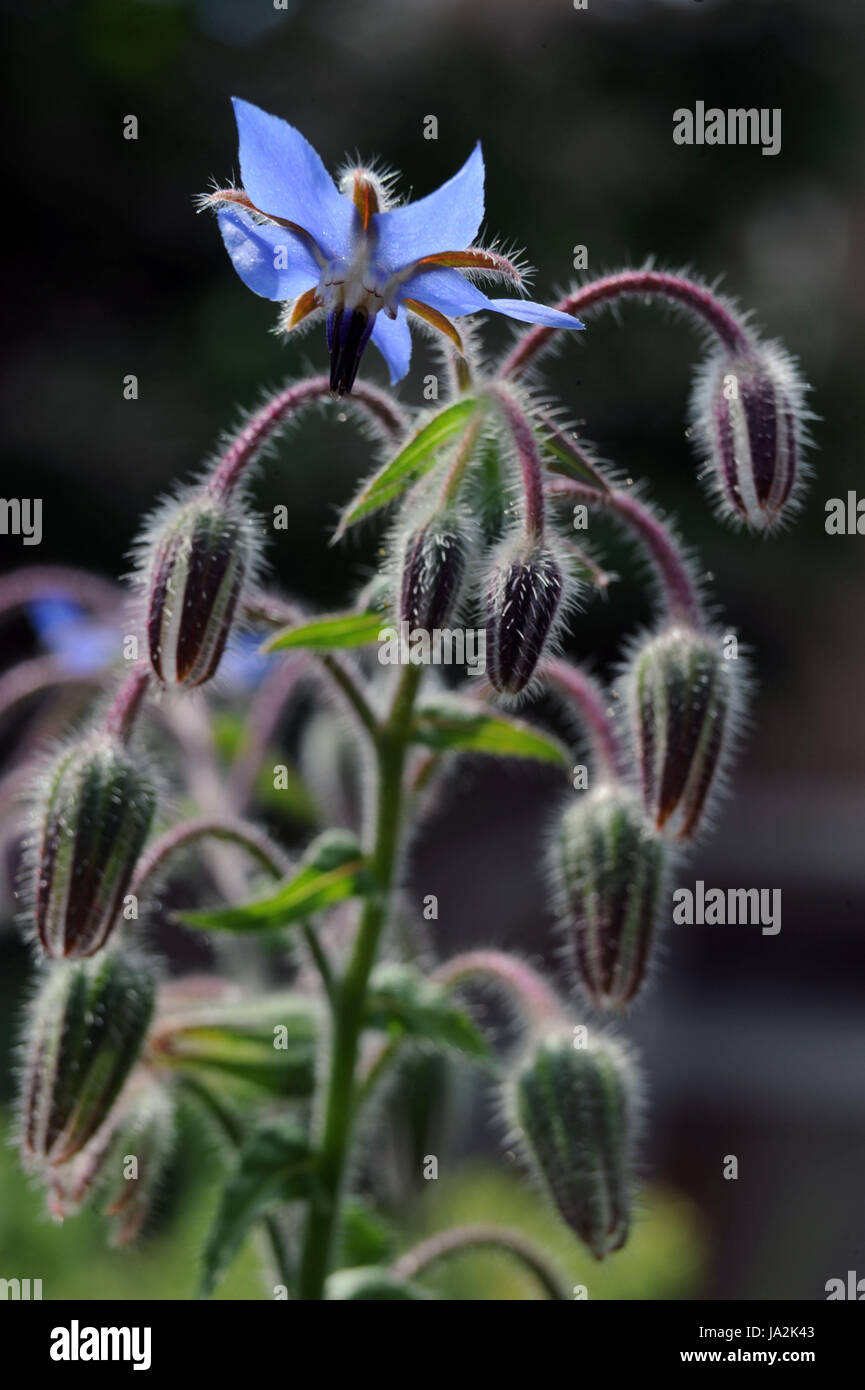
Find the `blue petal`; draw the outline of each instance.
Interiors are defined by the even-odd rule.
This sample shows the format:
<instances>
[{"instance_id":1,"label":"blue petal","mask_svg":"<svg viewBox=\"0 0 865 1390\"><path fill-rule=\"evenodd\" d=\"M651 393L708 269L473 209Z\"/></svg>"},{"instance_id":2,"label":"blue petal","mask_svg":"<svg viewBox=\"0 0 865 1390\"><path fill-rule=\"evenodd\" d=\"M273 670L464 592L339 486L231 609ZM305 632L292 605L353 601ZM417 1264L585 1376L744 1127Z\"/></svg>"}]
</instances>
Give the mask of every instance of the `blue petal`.
<instances>
[{"instance_id":1,"label":"blue petal","mask_svg":"<svg viewBox=\"0 0 865 1390\"><path fill-rule=\"evenodd\" d=\"M276 654L265 654L260 651L260 646L267 634L263 632L245 632L234 636L224 655L219 670L220 682L238 693L251 692L258 687L277 662Z\"/></svg>"},{"instance_id":2,"label":"blue petal","mask_svg":"<svg viewBox=\"0 0 865 1390\"><path fill-rule=\"evenodd\" d=\"M372 222L378 233L378 250L376 259L390 274L422 257L445 251L466 249L477 235L484 213L484 167L481 147L478 143L466 163L458 173L433 193L413 203L374 215Z\"/></svg>"},{"instance_id":3,"label":"blue petal","mask_svg":"<svg viewBox=\"0 0 865 1390\"><path fill-rule=\"evenodd\" d=\"M235 270L246 285L258 295L267 299L281 301L292 299L319 282L320 271L312 254L303 241L284 228L256 223L246 214L234 209L223 209L217 216L223 240Z\"/></svg>"},{"instance_id":4,"label":"blue petal","mask_svg":"<svg viewBox=\"0 0 865 1390\"><path fill-rule=\"evenodd\" d=\"M395 384L405 376L409 367L412 349L411 337L405 308L399 307L396 320L390 319L382 310L378 313L372 333L371 340L385 359L389 369L391 386Z\"/></svg>"},{"instance_id":5,"label":"blue petal","mask_svg":"<svg viewBox=\"0 0 865 1390\"><path fill-rule=\"evenodd\" d=\"M235 97L233 102L239 137L239 162L244 187L253 202L262 212L294 222L310 232L328 259L346 256L349 251L354 223L354 206L350 199L340 194L317 152L293 125Z\"/></svg>"},{"instance_id":6,"label":"blue petal","mask_svg":"<svg viewBox=\"0 0 865 1390\"><path fill-rule=\"evenodd\" d=\"M79 603L62 596L44 596L30 601L28 605L28 616L37 636L44 645L52 647L69 624L79 621L83 618L85 611Z\"/></svg>"},{"instance_id":7,"label":"blue petal","mask_svg":"<svg viewBox=\"0 0 865 1390\"><path fill-rule=\"evenodd\" d=\"M413 298L450 317L470 314L488 309L491 303L478 287L466 279L456 270L447 268L420 271L402 284L400 291L400 298Z\"/></svg>"},{"instance_id":8,"label":"blue petal","mask_svg":"<svg viewBox=\"0 0 865 1390\"><path fill-rule=\"evenodd\" d=\"M523 322L553 327L580 329L584 326L576 317L530 300L518 299L490 299L474 284L467 280L453 268L419 271L402 285L400 293L402 298L413 298L451 317L486 311L496 312Z\"/></svg>"},{"instance_id":9,"label":"blue petal","mask_svg":"<svg viewBox=\"0 0 865 1390\"><path fill-rule=\"evenodd\" d=\"M105 668L117 655L120 636L113 626L90 617L78 603L63 596L46 596L31 601L28 607L28 615L42 645L48 648L69 674L90 674Z\"/></svg>"},{"instance_id":10,"label":"blue petal","mask_svg":"<svg viewBox=\"0 0 865 1390\"><path fill-rule=\"evenodd\" d=\"M487 306L496 312L525 323L569 329L584 329L584 324L573 315L558 310L531 300L509 299L490 299Z\"/></svg>"}]
</instances>

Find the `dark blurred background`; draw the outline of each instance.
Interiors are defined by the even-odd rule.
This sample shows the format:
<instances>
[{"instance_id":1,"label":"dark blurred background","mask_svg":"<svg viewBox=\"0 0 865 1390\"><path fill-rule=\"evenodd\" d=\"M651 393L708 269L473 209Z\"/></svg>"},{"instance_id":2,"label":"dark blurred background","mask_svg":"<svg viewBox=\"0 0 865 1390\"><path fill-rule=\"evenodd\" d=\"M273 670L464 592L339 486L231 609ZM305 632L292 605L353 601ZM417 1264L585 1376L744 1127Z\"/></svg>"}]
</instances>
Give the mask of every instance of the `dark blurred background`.
<instances>
[{"instance_id":1,"label":"dark blurred background","mask_svg":"<svg viewBox=\"0 0 865 1390\"><path fill-rule=\"evenodd\" d=\"M42 548L0 537L0 566L64 562L118 575L140 519L159 493L194 470L263 387L324 359L323 333L286 346L270 334L275 307L249 293L230 269L212 219L194 215L193 195L237 172L231 93L291 119L335 168L347 151L381 155L419 196L453 173L480 137L487 162L487 228L523 246L537 271L534 296L547 301L571 279L573 246L585 243L593 273L648 257L716 279L799 358L813 388L816 478L794 527L764 543L719 526L700 491L684 424L690 371L699 350L686 325L637 305L598 318L550 364L549 381L588 437L676 514L731 628L752 648L759 682L754 724L714 835L698 848L680 882L782 888L784 929L774 938L748 927L670 929L657 982L629 1030L644 1050L651 1091L647 1173L693 1201L706 1257L679 1294L720 1299L823 1298L826 1279L865 1267L865 1031L863 1027L865 760L862 538L825 535L824 504L860 484L865 320L862 62L865 10L856 0L597 0L579 12L566 0L317 0L276 9L270 0L87 1L34 7L4 3L6 330L3 337L4 494L45 498ZM415 889L440 895L440 952L492 940L552 961L535 846L554 791L542 777L474 774L468 795L448 800L418 849ZM338 551L327 548L333 513L367 465L366 445L349 427L316 419L292 435L256 493L263 507L286 502L291 522L270 554L279 585L320 606L338 605L374 560L375 536ZM782 153L673 145L672 112L695 104L783 109ZM648 591L629 551L615 545L610 557L623 582L576 623L573 653L610 673L622 637L650 616ZM25 974L26 956L10 928L0 942L6 1018ZM400 396L417 401L424 361L421 347ZM27 631L11 628L3 664L26 651ZM509 325L490 321L484 331L490 345L506 342ZM739 1181L722 1180L724 1155L739 1156ZM123 400L123 377L139 377L139 400ZM438 116L439 140L423 140L423 118ZM123 139L124 116L138 117L139 139ZM385 379L371 353L363 370Z\"/></svg>"}]
</instances>

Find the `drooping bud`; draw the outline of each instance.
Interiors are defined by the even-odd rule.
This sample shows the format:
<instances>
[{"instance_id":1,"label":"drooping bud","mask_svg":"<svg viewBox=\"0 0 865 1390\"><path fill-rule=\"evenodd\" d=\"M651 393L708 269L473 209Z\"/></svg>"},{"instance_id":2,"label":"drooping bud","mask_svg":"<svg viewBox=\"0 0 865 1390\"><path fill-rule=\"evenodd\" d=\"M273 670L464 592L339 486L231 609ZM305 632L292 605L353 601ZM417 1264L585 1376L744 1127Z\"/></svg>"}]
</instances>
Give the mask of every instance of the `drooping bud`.
<instances>
[{"instance_id":1,"label":"drooping bud","mask_svg":"<svg viewBox=\"0 0 865 1390\"><path fill-rule=\"evenodd\" d=\"M625 1245L631 1223L633 1148L638 1117L637 1083L632 1064L620 1046L608 1038L596 1037L580 1048L568 1033L561 1031L533 1040L510 1080L507 1099L509 1113L523 1137L536 1170L568 1226L577 1233L598 1260Z\"/></svg>"},{"instance_id":2,"label":"drooping bud","mask_svg":"<svg viewBox=\"0 0 865 1390\"><path fill-rule=\"evenodd\" d=\"M132 1243L140 1233L153 1208L160 1184L173 1152L175 1136L173 1105L164 1087L154 1085L136 1099L135 1105L117 1126L103 1166L106 1189L105 1215L112 1220L111 1245L122 1247Z\"/></svg>"},{"instance_id":3,"label":"drooping bud","mask_svg":"<svg viewBox=\"0 0 865 1390\"><path fill-rule=\"evenodd\" d=\"M150 662L155 675L164 686L197 687L214 676L231 633L243 587L254 567L255 545L250 520L234 498L213 494L199 494L166 510L151 530L151 537L142 548L147 596L146 631Z\"/></svg>"},{"instance_id":4,"label":"drooping bud","mask_svg":"<svg viewBox=\"0 0 865 1390\"><path fill-rule=\"evenodd\" d=\"M549 641L564 592L565 582L562 568L554 553L544 545L521 538L516 543L508 542L495 559L486 582L487 673L494 688L502 694L516 695L525 689L531 679Z\"/></svg>"},{"instance_id":5,"label":"drooping bud","mask_svg":"<svg viewBox=\"0 0 865 1390\"><path fill-rule=\"evenodd\" d=\"M36 932L45 955L56 958L88 957L100 949L118 922L133 872L150 831L156 804L156 790L149 771L111 734L100 732L62 751L45 773L37 794L34 818L36 828L29 854L32 879L31 897Z\"/></svg>"},{"instance_id":6,"label":"drooping bud","mask_svg":"<svg viewBox=\"0 0 865 1390\"><path fill-rule=\"evenodd\" d=\"M458 605L464 586L469 558L470 542L467 530L453 514L435 516L425 524L412 531L404 547L400 580L400 621L408 623L412 630L434 631L445 627Z\"/></svg>"},{"instance_id":7,"label":"drooping bud","mask_svg":"<svg viewBox=\"0 0 865 1390\"><path fill-rule=\"evenodd\" d=\"M729 743L736 717L738 696L731 661L724 660L720 639L678 624L649 639L634 655L627 680L629 716L646 810L654 826L686 841L697 832Z\"/></svg>"},{"instance_id":8,"label":"drooping bud","mask_svg":"<svg viewBox=\"0 0 865 1390\"><path fill-rule=\"evenodd\" d=\"M603 783L568 806L559 823L550 859L560 922L578 983L592 1003L604 1010L621 1008L636 996L643 981L656 926L663 887L665 848L648 821L636 794L619 784Z\"/></svg>"},{"instance_id":9,"label":"drooping bud","mask_svg":"<svg viewBox=\"0 0 865 1390\"><path fill-rule=\"evenodd\" d=\"M692 422L695 439L707 463L707 478L726 515L757 530L770 530L793 506L805 473L802 456L807 441L805 423L809 416L804 403L806 388L793 361L778 347L755 342L749 348L735 354L725 350L712 355L699 373L692 400Z\"/></svg>"},{"instance_id":10,"label":"drooping bud","mask_svg":"<svg viewBox=\"0 0 865 1390\"><path fill-rule=\"evenodd\" d=\"M140 1055L152 1013L156 984L151 966L141 958L110 951L91 961L52 965L34 1001L26 1033L26 1051L23 1080L21 1137L25 1159L53 1164L65 1163L82 1149L107 1120Z\"/></svg>"}]
</instances>

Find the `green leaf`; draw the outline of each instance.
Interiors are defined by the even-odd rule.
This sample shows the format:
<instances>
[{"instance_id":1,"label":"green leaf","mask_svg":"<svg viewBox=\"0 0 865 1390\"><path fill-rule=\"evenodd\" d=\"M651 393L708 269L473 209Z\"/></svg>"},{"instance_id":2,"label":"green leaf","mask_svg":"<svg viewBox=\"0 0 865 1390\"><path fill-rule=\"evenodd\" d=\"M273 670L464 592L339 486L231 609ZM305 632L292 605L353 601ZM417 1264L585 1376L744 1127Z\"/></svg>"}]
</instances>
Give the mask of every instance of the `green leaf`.
<instances>
[{"instance_id":1,"label":"green leaf","mask_svg":"<svg viewBox=\"0 0 865 1390\"><path fill-rule=\"evenodd\" d=\"M416 716L413 728L413 741L437 751L462 751L506 757L524 758L569 765L567 753L557 742L523 722L497 712L493 713L474 703L450 697L441 697L425 704Z\"/></svg>"},{"instance_id":2,"label":"green leaf","mask_svg":"<svg viewBox=\"0 0 865 1390\"><path fill-rule=\"evenodd\" d=\"M234 1169L224 1186L215 1218L208 1234L204 1250L199 1295L205 1297L210 1294L240 1248L252 1224L275 1207L289 1202L308 1199L314 1194L316 1159L303 1132L298 1125L289 1121L266 1121L251 1131L239 1151Z\"/></svg>"},{"instance_id":3,"label":"green leaf","mask_svg":"<svg viewBox=\"0 0 865 1390\"><path fill-rule=\"evenodd\" d=\"M319 651L325 651L366 646L375 642L386 621L380 612L369 611L357 613L347 613L321 618L309 623L287 628L278 633L263 645L262 651L267 652L300 648Z\"/></svg>"},{"instance_id":4,"label":"green leaf","mask_svg":"<svg viewBox=\"0 0 865 1390\"><path fill-rule=\"evenodd\" d=\"M573 444L563 432L554 426L550 426L551 433L543 440L543 452L546 456L545 462L549 471L586 484L605 493L610 491L608 482L577 446Z\"/></svg>"},{"instance_id":5,"label":"green leaf","mask_svg":"<svg viewBox=\"0 0 865 1390\"><path fill-rule=\"evenodd\" d=\"M456 1005L446 987L429 979L414 967L397 963L384 963L372 975L367 1001L367 1024L374 1028L424 1038L431 1042L450 1047L474 1057L489 1058L490 1050L485 1038L468 1014Z\"/></svg>"},{"instance_id":6,"label":"green leaf","mask_svg":"<svg viewBox=\"0 0 865 1390\"><path fill-rule=\"evenodd\" d=\"M245 932L284 927L303 920L339 902L370 890L373 882L356 837L344 830L329 830L315 840L304 857L297 873L280 884L274 892L243 905L177 914L181 920L192 927Z\"/></svg>"},{"instance_id":7,"label":"green leaf","mask_svg":"<svg viewBox=\"0 0 865 1390\"><path fill-rule=\"evenodd\" d=\"M334 539L338 540L350 526L384 506L401 493L410 481L428 471L432 467L441 448L460 432L478 408L478 401L467 396L446 407L420 428L394 458L368 482L344 512Z\"/></svg>"},{"instance_id":8,"label":"green leaf","mask_svg":"<svg viewBox=\"0 0 865 1390\"><path fill-rule=\"evenodd\" d=\"M216 1076L241 1087L262 1089L285 1098L306 1098L314 1091L316 1052L321 1010L315 1001L299 995L286 994L266 997L251 1004L192 1009L173 1024L169 1017L150 1041L154 1063L202 1080Z\"/></svg>"},{"instance_id":9,"label":"green leaf","mask_svg":"<svg viewBox=\"0 0 865 1390\"><path fill-rule=\"evenodd\" d=\"M367 1201L355 1196L349 1196L343 1202L340 1213L339 1251L338 1262L341 1266L353 1267L386 1264L394 1255L396 1244L396 1234Z\"/></svg>"}]
</instances>

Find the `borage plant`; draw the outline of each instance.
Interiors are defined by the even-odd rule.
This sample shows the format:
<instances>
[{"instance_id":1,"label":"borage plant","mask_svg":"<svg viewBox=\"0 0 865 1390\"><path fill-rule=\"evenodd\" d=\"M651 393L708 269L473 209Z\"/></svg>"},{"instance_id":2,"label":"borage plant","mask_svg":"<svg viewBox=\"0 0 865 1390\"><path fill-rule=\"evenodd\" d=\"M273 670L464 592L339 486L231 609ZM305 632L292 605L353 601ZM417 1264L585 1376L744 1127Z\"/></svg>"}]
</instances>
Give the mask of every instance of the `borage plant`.
<instances>
[{"instance_id":1,"label":"borage plant","mask_svg":"<svg viewBox=\"0 0 865 1390\"><path fill-rule=\"evenodd\" d=\"M710 343L694 389L692 429L704 477L724 518L767 532L792 513L804 481L805 389L793 361L699 282L653 269L620 272L574 287L554 309L518 297L489 299L468 276L523 286L524 272L511 255L475 244L483 212L483 165L479 147L451 182L417 203L392 204L390 178L352 167L334 184L312 147L286 122L238 102L242 184L207 194L236 272L255 293L278 302L285 332L325 316L331 373L288 384L251 416L200 479L161 505L138 546L133 631L117 588L87 575L47 569L8 576L0 602L27 605L47 652L3 677L6 706L50 684L110 684L123 654L131 666L100 712L45 757L31 799L24 916L41 965L23 1036L20 1141L25 1163L46 1186L51 1210L63 1216L100 1193L122 1244L142 1229L173 1150L176 1104L187 1095L211 1117L233 1155L204 1254L201 1291L211 1292L254 1222L267 1233L282 1295L304 1299L425 1298L428 1265L470 1245L497 1245L533 1270L551 1297L569 1296L548 1256L505 1227L475 1226L446 1231L392 1261L357 1237L360 1186L375 1198L375 1175L353 1162L362 1134L396 1118L379 1099L417 1053L440 1048L483 1067L498 1090L512 1140L566 1222L599 1260L625 1245L631 1224L642 1083L633 1053L607 1026L641 995L675 856L699 833L722 782L744 710L742 661L729 651L677 539L648 503L582 444L538 389L543 353L594 309L626 297L659 298L684 308ZM572 999L496 944L434 963L398 897L407 836L452 763L463 755L537 760L561 767L563 790L547 850L552 901ZM380 571L345 612L317 617L267 591L248 487L269 443L306 407L335 396L367 425L382 462L342 512L335 538L388 509L394 513ZM559 649L585 594L609 581L600 563L572 542L578 511L611 515L635 536L657 575L658 623L625 646L618 703ZM179 888L176 865L194 847L226 906L179 911L182 922L209 935L222 973L170 979L141 941L144 921ZM384 354L393 384L409 370L411 320L440 340L446 365L442 398L416 413L356 375L369 340ZM491 983L516 1007L522 1042L502 1060L468 1008L466 990ZM588 776L571 778L572 753L525 709L549 692L581 723L593 750ZM482 364L467 317L490 310L532 325L491 371ZM296 860L248 808L268 817L275 785L315 833ZM432 645L470 649L476 658L462 685L428 677ZM286 709L303 716L295 768L281 759L280 733ZM187 858L186 893L201 880Z\"/></svg>"}]
</instances>

